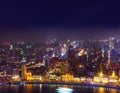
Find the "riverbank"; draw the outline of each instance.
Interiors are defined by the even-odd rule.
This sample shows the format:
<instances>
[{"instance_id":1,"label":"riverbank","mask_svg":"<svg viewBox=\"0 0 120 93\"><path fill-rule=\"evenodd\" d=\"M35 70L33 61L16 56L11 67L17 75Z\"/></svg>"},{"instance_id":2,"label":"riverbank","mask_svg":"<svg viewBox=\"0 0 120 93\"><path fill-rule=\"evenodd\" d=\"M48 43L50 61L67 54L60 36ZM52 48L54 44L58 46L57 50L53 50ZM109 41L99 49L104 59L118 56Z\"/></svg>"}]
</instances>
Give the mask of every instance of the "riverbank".
<instances>
[{"instance_id":1,"label":"riverbank","mask_svg":"<svg viewBox=\"0 0 120 93\"><path fill-rule=\"evenodd\" d=\"M7 82L9 83L0 84L0 85L11 84L19 85L32 84L54 84L59 85L57 84L62 85L69 85L82 86L95 87L100 87L107 88L120 89L120 86L116 85L102 84L88 83L82 82L82 83L68 82L31 82L23 81L22 83L20 82Z\"/></svg>"}]
</instances>

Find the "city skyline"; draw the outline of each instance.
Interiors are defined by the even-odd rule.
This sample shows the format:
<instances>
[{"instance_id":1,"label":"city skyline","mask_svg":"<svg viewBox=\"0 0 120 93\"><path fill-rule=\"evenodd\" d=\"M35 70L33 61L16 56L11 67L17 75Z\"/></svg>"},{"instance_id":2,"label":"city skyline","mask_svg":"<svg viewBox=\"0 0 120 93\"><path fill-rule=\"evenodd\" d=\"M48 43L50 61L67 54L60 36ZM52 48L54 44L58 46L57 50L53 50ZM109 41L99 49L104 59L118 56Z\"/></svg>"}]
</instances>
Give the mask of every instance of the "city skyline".
<instances>
[{"instance_id":1,"label":"city skyline","mask_svg":"<svg viewBox=\"0 0 120 93\"><path fill-rule=\"evenodd\" d=\"M120 93L120 11L120 2L113 0L80 0L76 1L70 0L50 0L46 1L38 0L2 0L0 3L0 93L76 93L80 92L85 93Z\"/></svg>"}]
</instances>

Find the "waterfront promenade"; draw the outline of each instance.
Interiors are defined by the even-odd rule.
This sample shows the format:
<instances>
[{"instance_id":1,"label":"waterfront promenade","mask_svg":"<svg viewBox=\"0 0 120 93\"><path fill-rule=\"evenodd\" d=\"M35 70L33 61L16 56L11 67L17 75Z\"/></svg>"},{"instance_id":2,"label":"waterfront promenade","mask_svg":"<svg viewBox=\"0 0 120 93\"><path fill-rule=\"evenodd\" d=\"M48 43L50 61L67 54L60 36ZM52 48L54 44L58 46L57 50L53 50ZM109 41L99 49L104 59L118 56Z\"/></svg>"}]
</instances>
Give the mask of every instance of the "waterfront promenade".
<instances>
[{"instance_id":1,"label":"waterfront promenade","mask_svg":"<svg viewBox=\"0 0 120 93\"><path fill-rule=\"evenodd\" d=\"M50 84L63 85L68 85L81 86L95 87L111 88L116 89L120 89L120 83L119 85L117 84L105 84L99 83L101 84L90 82L92 83L84 82L78 82L80 83L76 82L54 82L56 81L48 82L49 81L40 82L36 81L38 82L31 81L33 82L27 81L22 81L22 83L20 82L8 82L4 83L6 82L1 82L0 84L1 86L13 84L18 85L24 86L26 84Z\"/></svg>"}]
</instances>

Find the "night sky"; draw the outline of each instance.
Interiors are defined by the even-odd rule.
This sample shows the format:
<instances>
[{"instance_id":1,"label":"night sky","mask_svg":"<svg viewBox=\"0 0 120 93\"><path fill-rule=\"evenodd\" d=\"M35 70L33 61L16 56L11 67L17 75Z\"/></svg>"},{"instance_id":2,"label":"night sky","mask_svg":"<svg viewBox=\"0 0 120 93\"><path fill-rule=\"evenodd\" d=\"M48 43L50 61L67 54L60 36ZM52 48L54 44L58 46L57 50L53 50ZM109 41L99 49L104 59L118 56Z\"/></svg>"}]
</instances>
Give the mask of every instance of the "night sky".
<instances>
[{"instance_id":1,"label":"night sky","mask_svg":"<svg viewBox=\"0 0 120 93\"><path fill-rule=\"evenodd\" d=\"M72 0L56 0L54 1L50 0L46 1L42 0L2 0L0 3L0 41L10 40L9 41L25 40L32 41L30 40L37 41L42 41L55 38L64 39L70 38L75 39L104 39L109 37L110 36L115 36L119 37L120 31L119 29L120 25L120 2L116 0L80 0L76 1Z\"/></svg>"}]
</instances>

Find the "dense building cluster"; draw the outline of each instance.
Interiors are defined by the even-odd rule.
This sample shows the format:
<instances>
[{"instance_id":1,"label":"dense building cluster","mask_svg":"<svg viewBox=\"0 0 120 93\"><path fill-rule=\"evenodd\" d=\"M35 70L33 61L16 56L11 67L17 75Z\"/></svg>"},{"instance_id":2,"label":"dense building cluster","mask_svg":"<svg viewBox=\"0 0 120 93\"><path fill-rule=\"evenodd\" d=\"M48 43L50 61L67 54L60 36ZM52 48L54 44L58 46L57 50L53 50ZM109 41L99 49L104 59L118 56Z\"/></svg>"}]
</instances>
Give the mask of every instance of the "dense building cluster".
<instances>
[{"instance_id":1,"label":"dense building cluster","mask_svg":"<svg viewBox=\"0 0 120 93\"><path fill-rule=\"evenodd\" d=\"M56 39L53 40L48 42L43 43L21 42L14 42L4 43L0 45L0 74L3 75L8 75L19 74L21 77L21 71L22 61L23 57L25 59L25 63L27 67L27 71L32 73L34 75L41 75L49 77L51 74L56 76L60 76L69 73L76 77L84 76L88 77L92 77L96 75L102 70L106 75L110 75L114 70L117 75L119 75L120 73L119 73L120 53L120 40L113 37L111 37L107 40L85 40L73 41L68 39L68 40L61 42L60 42Z\"/></svg>"}]
</instances>

